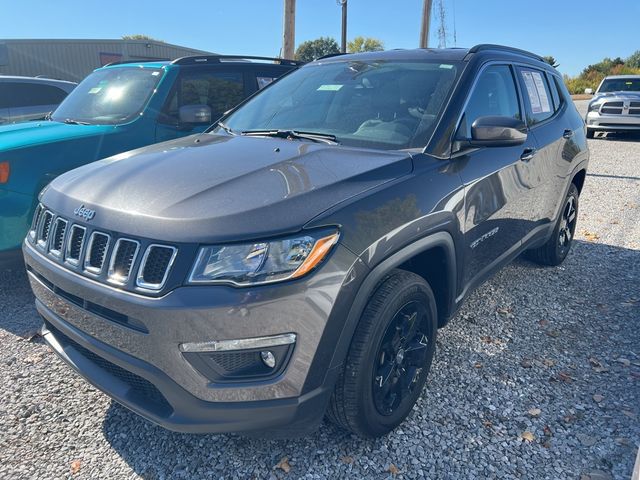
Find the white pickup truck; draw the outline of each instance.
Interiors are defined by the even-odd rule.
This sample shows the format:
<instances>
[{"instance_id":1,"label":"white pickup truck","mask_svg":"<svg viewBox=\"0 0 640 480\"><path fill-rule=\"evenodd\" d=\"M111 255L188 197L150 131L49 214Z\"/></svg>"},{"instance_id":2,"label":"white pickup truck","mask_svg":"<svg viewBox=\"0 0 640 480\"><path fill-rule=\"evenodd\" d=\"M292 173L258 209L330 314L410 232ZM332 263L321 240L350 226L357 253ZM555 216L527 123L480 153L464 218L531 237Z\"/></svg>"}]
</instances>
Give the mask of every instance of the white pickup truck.
<instances>
[{"instance_id":1,"label":"white pickup truck","mask_svg":"<svg viewBox=\"0 0 640 480\"><path fill-rule=\"evenodd\" d=\"M640 130L640 75L622 75L620 76L611 76L604 78L595 93L593 98L589 104L585 120L588 138L594 138L595 131L617 131Z\"/></svg>"}]
</instances>

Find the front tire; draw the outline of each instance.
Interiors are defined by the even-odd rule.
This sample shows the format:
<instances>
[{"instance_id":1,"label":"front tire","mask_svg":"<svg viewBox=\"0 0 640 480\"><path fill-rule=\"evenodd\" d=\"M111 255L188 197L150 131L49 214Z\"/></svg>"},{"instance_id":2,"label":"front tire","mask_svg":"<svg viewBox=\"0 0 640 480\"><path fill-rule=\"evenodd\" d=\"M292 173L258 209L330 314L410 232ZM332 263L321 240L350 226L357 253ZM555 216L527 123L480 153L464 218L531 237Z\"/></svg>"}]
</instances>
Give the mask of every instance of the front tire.
<instances>
[{"instance_id":1,"label":"front tire","mask_svg":"<svg viewBox=\"0 0 640 480\"><path fill-rule=\"evenodd\" d=\"M562 263L568 254L572 244L577 222L579 194L576 186L572 183L563 204L563 207L551 237L545 244L538 248L527 251L527 257L536 263L543 265L556 266Z\"/></svg>"},{"instance_id":2,"label":"front tire","mask_svg":"<svg viewBox=\"0 0 640 480\"><path fill-rule=\"evenodd\" d=\"M435 298L429 284L421 276L402 270L395 270L378 288L367 304L356 330L347 356L345 368L339 377L327 412L329 419L341 427L365 437L378 437L386 434L398 426L411 411L424 387L434 355L437 327L437 318Z\"/></svg>"}]
</instances>

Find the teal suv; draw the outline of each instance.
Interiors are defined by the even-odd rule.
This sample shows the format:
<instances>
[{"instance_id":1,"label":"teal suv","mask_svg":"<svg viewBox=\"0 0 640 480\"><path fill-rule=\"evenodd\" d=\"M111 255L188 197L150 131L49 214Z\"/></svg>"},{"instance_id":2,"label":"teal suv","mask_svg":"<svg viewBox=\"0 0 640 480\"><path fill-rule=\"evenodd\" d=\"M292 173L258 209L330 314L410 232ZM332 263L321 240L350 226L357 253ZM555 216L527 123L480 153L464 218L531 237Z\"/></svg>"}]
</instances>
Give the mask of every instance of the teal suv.
<instances>
[{"instance_id":1,"label":"teal suv","mask_svg":"<svg viewBox=\"0 0 640 480\"><path fill-rule=\"evenodd\" d=\"M96 70L83 81L78 86L45 121L25 123L0 127L0 264L18 257L20 246L27 232L37 201L37 194L56 176L87 163L144 146L202 132L224 113L283 74L297 67L297 62L263 57L193 56L172 61L112 64Z\"/></svg>"}]
</instances>

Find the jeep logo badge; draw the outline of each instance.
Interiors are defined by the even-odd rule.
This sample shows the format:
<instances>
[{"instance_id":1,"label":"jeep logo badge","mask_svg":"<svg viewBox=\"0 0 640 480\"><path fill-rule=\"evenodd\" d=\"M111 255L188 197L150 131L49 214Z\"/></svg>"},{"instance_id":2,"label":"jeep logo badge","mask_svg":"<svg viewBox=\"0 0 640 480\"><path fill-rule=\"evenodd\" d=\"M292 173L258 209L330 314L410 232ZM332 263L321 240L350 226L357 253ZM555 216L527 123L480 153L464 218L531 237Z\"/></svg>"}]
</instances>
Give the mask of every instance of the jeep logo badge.
<instances>
[{"instance_id":1,"label":"jeep logo badge","mask_svg":"<svg viewBox=\"0 0 640 480\"><path fill-rule=\"evenodd\" d=\"M87 208L83 205L80 206L73 211L74 215L81 217L88 221L95 217L95 210L92 210Z\"/></svg>"}]
</instances>

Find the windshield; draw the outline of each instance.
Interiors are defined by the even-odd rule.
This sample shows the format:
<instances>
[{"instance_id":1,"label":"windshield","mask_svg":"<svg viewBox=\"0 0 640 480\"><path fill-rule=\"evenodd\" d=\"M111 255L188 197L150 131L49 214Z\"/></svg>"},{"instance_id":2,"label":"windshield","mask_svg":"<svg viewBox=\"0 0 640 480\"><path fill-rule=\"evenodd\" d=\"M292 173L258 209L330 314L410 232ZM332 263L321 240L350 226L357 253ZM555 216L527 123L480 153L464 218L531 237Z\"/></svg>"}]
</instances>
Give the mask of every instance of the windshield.
<instances>
[{"instance_id":1,"label":"windshield","mask_svg":"<svg viewBox=\"0 0 640 480\"><path fill-rule=\"evenodd\" d=\"M605 79L599 89L598 93L610 92L623 91L636 91L640 92L640 78L623 78L621 79Z\"/></svg>"},{"instance_id":2,"label":"windshield","mask_svg":"<svg viewBox=\"0 0 640 480\"><path fill-rule=\"evenodd\" d=\"M73 122L93 124L115 124L128 122L138 115L143 109L163 74L161 69L133 67L116 68L97 70L84 79L65 99L54 112L51 117L54 121L65 122Z\"/></svg>"},{"instance_id":3,"label":"windshield","mask_svg":"<svg viewBox=\"0 0 640 480\"><path fill-rule=\"evenodd\" d=\"M253 98L224 120L224 125L234 134L259 130L276 130L306 132L333 136L339 144L385 149L400 149L426 146L452 88L457 72L456 65L431 62L369 61L351 61L308 65L284 77ZM214 132L223 132L222 127Z\"/></svg>"}]
</instances>

